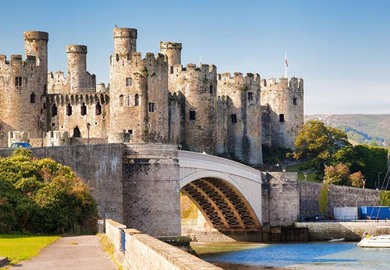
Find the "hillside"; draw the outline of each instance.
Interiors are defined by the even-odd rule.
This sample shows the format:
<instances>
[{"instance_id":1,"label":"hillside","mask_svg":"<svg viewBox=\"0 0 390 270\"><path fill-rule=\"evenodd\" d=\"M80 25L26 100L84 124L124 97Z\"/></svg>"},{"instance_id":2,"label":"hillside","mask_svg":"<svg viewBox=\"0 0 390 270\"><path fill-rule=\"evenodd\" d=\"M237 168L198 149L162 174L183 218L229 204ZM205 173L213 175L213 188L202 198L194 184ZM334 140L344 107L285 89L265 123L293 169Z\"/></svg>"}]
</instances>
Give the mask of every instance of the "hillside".
<instances>
[{"instance_id":1,"label":"hillside","mask_svg":"<svg viewBox=\"0 0 390 270\"><path fill-rule=\"evenodd\" d=\"M350 114L332 115L319 114L315 115L305 115L305 121L312 120L319 120L325 123L325 125L341 129L345 131L348 135L349 140L353 143L362 144L375 144L385 146L389 145L390 139L390 114L382 115L360 114Z\"/></svg>"}]
</instances>

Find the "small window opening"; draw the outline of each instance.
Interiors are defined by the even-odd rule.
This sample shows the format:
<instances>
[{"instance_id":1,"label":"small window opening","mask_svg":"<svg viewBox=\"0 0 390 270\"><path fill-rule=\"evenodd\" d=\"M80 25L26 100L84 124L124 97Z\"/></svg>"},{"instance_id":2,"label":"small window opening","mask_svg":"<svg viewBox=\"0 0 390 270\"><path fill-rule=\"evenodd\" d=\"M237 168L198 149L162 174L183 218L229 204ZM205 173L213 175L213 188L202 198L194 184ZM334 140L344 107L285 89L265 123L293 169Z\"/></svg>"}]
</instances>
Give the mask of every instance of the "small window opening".
<instances>
[{"instance_id":1,"label":"small window opening","mask_svg":"<svg viewBox=\"0 0 390 270\"><path fill-rule=\"evenodd\" d=\"M43 103L43 109L46 109L46 103Z\"/></svg>"},{"instance_id":2,"label":"small window opening","mask_svg":"<svg viewBox=\"0 0 390 270\"><path fill-rule=\"evenodd\" d=\"M86 115L87 113L87 108L85 104L86 103L82 103L81 110L81 115Z\"/></svg>"},{"instance_id":3,"label":"small window opening","mask_svg":"<svg viewBox=\"0 0 390 270\"><path fill-rule=\"evenodd\" d=\"M155 104L153 103L149 103L148 106L149 112L154 112L155 108Z\"/></svg>"},{"instance_id":4,"label":"small window opening","mask_svg":"<svg viewBox=\"0 0 390 270\"><path fill-rule=\"evenodd\" d=\"M116 54L116 61L119 61L119 54Z\"/></svg>"},{"instance_id":5,"label":"small window opening","mask_svg":"<svg viewBox=\"0 0 390 270\"><path fill-rule=\"evenodd\" d=\"M43 91L45 95L47 92L47 85L45 83Z\"/></svg>"},{"instance_id":6,"label":"small window opening","mask_svg":"<svg viewBox=\"0 0 390 270\"><path fill-rule=\"evenodd\" d=\"M80 138L81 137L81 133L79 128L77 125L73 130L73 137L79 137Z\"/></svg>"},{"instance_id":7,"label":"small window opening","mask_svg":"<svg viewBox=\"0 0 390 270\"><path fill-rule=\"evenodd\" d=\"M285 119L284 114L280 114L279 117L279 122L285 122Z\"/></svg>"},{"instance_id":8,"label":"small window opening","mask_svg":"<svg viewBox=\"0 0 390 270\"><path fill-rule=\"evenodd\" d=\"M15 86L19 86L18 87L22 86L22 77L15 77Z\"/></svg>"},{"instance_id":9,"label":"small window opening","mask_svg":"<svg viewBox=\"0 0 390 270\"><path fill-rule=\"evenodd\" d=\"M237 123L237 115L235 114L231 114L231 123Z\"/></svg>"},{"instance_id":10,"label":"small window opening","mask_svg":"<svg viewBox=\"0 0 390 270\"><path fill-rule=\"evenodd\" d=\"M126 105L129 106L130 106L131 97L129 94L126 99Z\"/></svg>"},{"instance_id":11,"label":"small window opening","mask_svg":"<svg viewBox=\"0 0 390 270\"><path fill-rule=\"evenodd\" d=\"M174 67L172 66L170 66L170 74L173 74L174 72Z\"/></svg>"},{"instance_id":12,"label":"small window opening","mask_svg":"<svg viewBox=\"0 0 390 270\"><path fill-rule=\"evenodd\" d=\"M127 77L126 80L126 86L132 86L132 78L131 77Z\"/></svg>"},{"instance_id":13,"label":"small window opening","mask_svg":"<svg viewBox=\"0 0 390 270\"><path fill-rule=\"evenodd\" d=\"M248 92L247 95L248 102L249 101L253 100L253 92Z\"/></svg>"},{"instance_id":14,"label":"small window opening","mask_svg":"<svg viewBox=\"0 0 390 270\"><path fill-rule=\"evenodd\" d=\"M210 84L209 89L209 93L212 94L213 92L213 86L214 85Z\"/></svg>"},{"instance_id":15,"label":"small window opening","mask_svg":"<svg viewBox=\"0 0 390 270\"><path fill-rule=\"evenodd\" d=\"M139 96L137 93L135 96L134 102L134 106L139 106Z\"/></svg>"},{"instance_id":16,"label":"small window opening","mask_svg":"<svg viewBox=\"0 0 390 270\"><path fill-rule=\"evenodd\" d=\"M293 99L293 105L297 105L297 98L295 96Z\"/></svg>"},{"instance_id":17,"label":"small window opening","mask_svg":"<svg viewBox=\"0 0 390 270\"><path fill-rule=\"evenodd\" d=\"M192 120L196 120L196 111L192 110L189 112L189 119Z\"/></svg>"},{"instance_id":18,"label":"small window opening","mask_svg":"<svg viewBox=\"0 0 390 270\"><path fill-rule=\"evenodd\" d=\"M30 103L35 103L35 99L36 99L35 93L32 93L30 96Z\"/></svg>"},{"instance_id":19,"label":"small window opening","mask_svg":"<svg viewBox=\"0 0 390 270\"><path fill-rule=\"evenodd\" d=\"M123 95L120 95L119 98L119 106L123 106L123 99L124 99Z\"/></svg>"},{"instance_id":20,"label":"small window opening","mask_svg":"<svg viewBox=\"0 0 390 270\"><path fill-rule=\"evenodd\" d=\"M96 115L101 115L101 106L99 102L98 101L95 107L96 113Z\"/></svg>"},{"instance_id":21,"label":"small window opening","mask_svg":"<svg viewBox=\"0 0 390 270\"><path fill-rule=\"evenodd\" d=\"M72 107L69 102L66 107L66 115L68 116L72 115Z\"/></svg>"},{"instance_id":22,"label":"small window opening","mask_svg":"<svg viewBox=\"0 0 390 270\"><path fill-rule=\"evenodd\" d=\"M131 142L133 138L133 130L128 130L127 133L125 129L123 132L123 141L126 142Z\"/></svg>"},{"instance_id":23,"label":"small window opening","mask_svg":"<svg viewBox=\"0 0 390 270\"><path fill-rule=\"evenodd\" d=\"M57 114L57 108L56 104L53 104L51 108L51 113L52 117L56 116Z\"/></svg>"}]
</instances>

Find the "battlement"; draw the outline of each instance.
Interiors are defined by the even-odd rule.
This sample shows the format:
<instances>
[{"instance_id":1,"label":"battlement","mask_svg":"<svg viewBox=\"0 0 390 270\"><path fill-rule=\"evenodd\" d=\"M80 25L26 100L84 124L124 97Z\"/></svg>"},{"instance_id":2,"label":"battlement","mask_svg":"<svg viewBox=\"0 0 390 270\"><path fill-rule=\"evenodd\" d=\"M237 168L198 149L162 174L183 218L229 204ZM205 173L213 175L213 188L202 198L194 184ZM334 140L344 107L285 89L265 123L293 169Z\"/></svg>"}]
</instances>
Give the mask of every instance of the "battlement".
<instances>
[{"instance_id":1,"label":"battlement","mask_svg":"<svg viewBox=\"0 0 390 270\"><path fill-rule=\"evenodd\" d=\"M274 78L266 79L261 80L261 86L264 87L276 87L280 85L281 86L290 87L290 88L303 90L303 79L299 79L295 77L290 78L290 79L282 77L278 80Z\"/></svg>"},{"instance_id":2,"label":"battlement","mask_svg":"<svg viewBox=\"0 0 390 270\"><path fill-rule=\"evenodd\" d=\"M259 74L247 73L245 77L241 72L235 72L233 77L232 75L231 77L231 73L225 72L227 73L218 74L217 78L219 82L225 83L240 84L252 85L253 84L260 84L261 80L261 78Z\"/></svg>"},{"instance_id":3,"label":"battlement","mask_svg":"<svg viewBox=\"0 0 390 270\"><path fill-rule=\"evenodd\" d=\"M68 103L72 105L80 105L83 103L87 104L85 105L90 105L100 103L100 105L108 105L110 100L108 95L103 93L85 93L81 94L50 94L48 95L48 99L52 105L54 103L60 106L67 106Z\"/></svg>"},{"instance_id":4,"label":"battlement","mask_svg":"<svg viewBox=\"0 0 390 270\"><path fill-rule=\"evenodd\" d=\"M160 49L163 50L181 50L182 48L182 43L168 42L166 42L160 41Z\"/></svg>"},{"instance_id":5,"label":"battlement","mask_svg":"<svg viewBox=\"0 0 390 270\"><path fill-rule=\"evenodd\" d=\"M37 31L27 31L25 32L24 33L24 40L43 40L48 41L49 39L49 34L47 32Z\"/></svg>"},{"instance_id":6,"label":"battlement","mask_svg":"<svg viewBox=\"0 0 390 270\"><path fill-rule=\"evenodd\" d=\"M10 61L7 60L7 56L5 55L0 55L0 65L4 64L7 65L18 66L35 65L36 63L36 57L34 56L28 55L24 61L23 62L22 55L11 55L11 57Z\"/></svg>"},{"instance_id":7,"label":"battlement","mask_svg":"<svg viewBox=\"0 0 390 270\"><path fill-rule=\"evenodd\" d=\"M216 73L217 69L218 68L214 65L203 64L199 67L197 67L197 65L192 63L188 63L185 68L181 65L175 65L173 70L173 74L184 73L194 71L201 73Z\"/></svg>"},{"instance_id":8,"label":"battlement","mask_svg":"<svg viewBox=\"0 0 390 270\"><path fill-rule=\"evenodd\" d=\"M83 45L67 45L66 48L66 52L68 53L72 53L87 54L87 46Z\"/></svg>"},{"instance_id":9,"label":"battlement","mask_svg":"<svg viewBox=\"0 0 390 270\"><path fill-rule=\"evenodd\" d=\"M119 38L126 38L137 39L137 29L131 28L123 28L115 27L113 33L113 37L114 39Z\"/></svg>"}]
</instances>

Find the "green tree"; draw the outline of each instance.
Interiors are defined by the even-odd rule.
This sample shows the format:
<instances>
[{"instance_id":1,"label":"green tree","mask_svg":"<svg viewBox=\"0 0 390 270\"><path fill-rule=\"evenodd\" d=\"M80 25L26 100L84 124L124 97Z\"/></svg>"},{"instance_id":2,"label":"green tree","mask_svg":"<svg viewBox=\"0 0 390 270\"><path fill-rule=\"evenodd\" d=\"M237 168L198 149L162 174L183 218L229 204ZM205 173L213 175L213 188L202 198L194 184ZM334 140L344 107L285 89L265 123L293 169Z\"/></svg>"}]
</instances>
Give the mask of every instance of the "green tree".
<instances>
[{"instance_id":1,"label":"green tree","mask_svg":"<svg viewBox=\"0 0 390 270\"><path fill-rule=\"evenodd\" d=\"M50 159L44 159L38 160L33 157L32 152L25 149L17 149L11 157L0 158L0 232L15 231L43 232L47 233L58 232L76 232L91 229L96 223L97 213L96 204L89 192L88 188L81 180L77 178L72 170L68 167L60 164Z\"/></svg>"},{"instance_id":2,"label":"green tree","mask_svg":"<svg viewBox=\"0 0 390 270\"><path fill-rule=\"evenodd\" d=\"M295 142L295 147L294 158L306 161L308 165L307 167L316 171L318 175L322 175L325 164L330 165L334 155L341 149L347 146L350 146L346 133L340 130L330 127L325 126L323 122L315 120L307 121L300 131Z\"/></svg>"}]
</instances>

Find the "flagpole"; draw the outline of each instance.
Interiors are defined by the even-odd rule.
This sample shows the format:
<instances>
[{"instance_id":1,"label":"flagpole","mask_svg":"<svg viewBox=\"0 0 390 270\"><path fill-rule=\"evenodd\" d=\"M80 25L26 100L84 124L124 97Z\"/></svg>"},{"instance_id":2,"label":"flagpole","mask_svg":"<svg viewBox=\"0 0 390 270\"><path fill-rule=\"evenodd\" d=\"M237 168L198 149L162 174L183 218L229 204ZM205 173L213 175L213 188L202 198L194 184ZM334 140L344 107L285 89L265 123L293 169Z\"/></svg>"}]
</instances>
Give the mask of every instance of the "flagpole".
<instances>
[{"instance_id":1,"label":"flagpole","mask_svg":"<svg viewBox=\"0 0 390 270\"><path fill-rule=\"evenodd\" d=\"M285 78L288 78L287 70L288 66L287 56L287 52L285 52Z\"/></svg>"}]
</instances>

